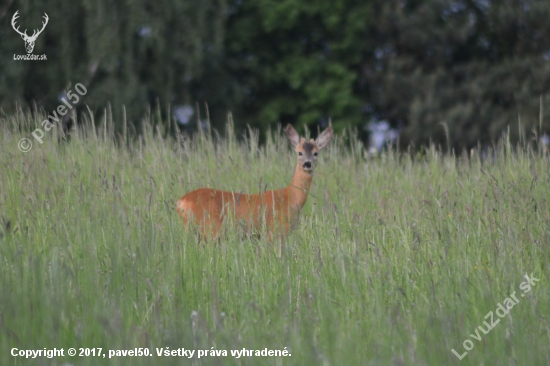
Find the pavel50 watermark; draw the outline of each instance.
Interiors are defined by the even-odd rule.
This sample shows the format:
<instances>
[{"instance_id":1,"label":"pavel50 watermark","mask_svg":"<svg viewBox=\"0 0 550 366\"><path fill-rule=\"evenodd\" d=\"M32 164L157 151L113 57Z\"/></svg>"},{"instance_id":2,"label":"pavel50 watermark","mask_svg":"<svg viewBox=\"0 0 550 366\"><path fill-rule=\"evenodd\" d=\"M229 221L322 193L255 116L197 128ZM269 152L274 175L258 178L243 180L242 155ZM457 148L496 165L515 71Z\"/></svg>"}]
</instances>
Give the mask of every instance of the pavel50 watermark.
<instances>
[{"instance_id":1,"label":"pavel50 watermark","mask_svg":"<svg viewBox=\"0 0 550 366\"><path fill-rule=\"evenodd\" d=\"M510 296L497 305L496 313L499 318L495 318L492 310L483 317L491 322L484 321L485 329L482 325L475 329L475 334L470 334L471 338L481 342L481 335L479 330L486 335L498 324L503 317L507 315L514 306L518 304L521 299L516 297L516 290ZM524 297L527 293L531 291L531 286L535 286L540 280L531 275L525 274L526 281L522 282L519 287L522 292L520 296ZM462 343L465 350L461 355L454 348L450 351L461 361L474 347L474 344L471 339L467 339Z\"/></svg>"},{"instance_id":2,"label":"pavel50 watermark","mask_svg":"<svg viewBox=\"0 0 550 366\"><path fill-rule=\"evenodd\" d=\"M62 117L66 115L68 111L73 109L80 99L78 95L83 96L87 94L87 89L83 84L77 83L74 87L76 93L70 90L66 93L66 97L61 98L62 103L52 113L48 115L46 119L41 122L41 127L36 128L31 134L34 138L37 141L41 144L43 143L44 131L48 131L57 126L53 122L61 125L60 121ZM22 138L18 143L19 150L26 153L32 149L32 141L27 138Z\"/></svg>"}]
</instances>

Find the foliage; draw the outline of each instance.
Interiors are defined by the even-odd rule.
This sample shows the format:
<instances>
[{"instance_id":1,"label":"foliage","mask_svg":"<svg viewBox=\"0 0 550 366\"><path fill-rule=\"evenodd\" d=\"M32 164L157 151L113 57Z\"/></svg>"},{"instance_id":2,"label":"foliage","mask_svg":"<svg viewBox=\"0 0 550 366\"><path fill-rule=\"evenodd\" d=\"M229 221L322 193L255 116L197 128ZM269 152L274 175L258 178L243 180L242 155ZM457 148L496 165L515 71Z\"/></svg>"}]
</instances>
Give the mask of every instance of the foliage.
<instances>
[{"instance_id":1,"label":"foliage","mask_svg":"<svg viewBox=\"0 0 550 366\"><path fill-rule=\"evenodd\" d=\"M231 75L235 75L244 89L244 105L241 116L247 121L256 119L254 126L266 127L279 121L284 123L289 122L297 125L314 127L320 124L324 127L329 119L333 120L337 128L361 123L361 99L356 93L359 70L372 46L368 38L369 4L346 0L334 1L325 0L316 2L287 0L283 1L262 0L253 2L243 2L240 6L235 6L228 23L227 50Z\"/></svg>"},{"instance_id":2,"label":"foliage","mask_svg":"<svg viewBox=\"0 0 550 366\"><path fill-rule=\"evenodd\" d=\"M0 64L1 73L0 106L10 111L15 104L32 105L49 112L60 104L59 96L77 83L83 83L90 90L82 101L100 116L109 103L114 111L118 129L123 125L122 105L126 106L129 113L128 118L137 124L146 111L160 105L163 112L168 105L192 104L204 101L205 88L210 103L225 113L222 99L225 82L218 76L223 51L226 5L224 0L205 1L201 0L182 1L174 0L153 1L144 0L130 6L122 2L102 1L80 1L76 2L31 0L27 2L14 2L0 18L2 37ZM47 61L26 62L13 60L11 55L24 53L23 42L10 27L11 17L18 9L20 13L19 23L25 28L32 29L34 24L39 25L45 11L50 19L45 31L38 37L35 54L47 54Z\"/></svg>"},{"instance_id":3,"label":"foliage","mask_svg":"<svg viewBox=\"0 0 550 366\"><path fill-rule=\"evenodd\" d=\"M440 124L447 125L452 145L457 148L472 147L480 141L487 144L496 141L513 125L511 139L518 141L518 115L526 130L543 127L547 133L550 125L539 120L539 112L550 88L550 27L546 21L550 16L550 3L546 1L457 1L439 0L402 2L394 0L381 3L375 11L379 17L373 28L380 40L377 45L377 66L382 72L370 71L375 77L371 79L376 89L370 95L374 107L380 115L396 124L406 124L405 140L425 145L432 139L441 143L446 140Z\"/></svg>"},{"instance_id":4,"label":"foliage","mask_svg":"<svg viewBox=\"0 0 550 366\"><path fill-rule=\"evenodd\" d=\"M231 230L219 243L203 244L183 226L174 208L176 200L190 190L204 186L250 193L285 186L290 181L295 158L279 130L267 136L265 145L259 146L256 133L239 143L230 124L223 140L207 134L164 139L162 128L153 128L153 121L146 120L141 138L115 134L112 120L82 123L68 143L49 134L26 155L17 150L17 140L28 135L19 131L21 126L33 127L45 116L17 115L3 117L0 130L2 172L0 180L0 364L177 365L192 363L179 357L156 357L156 348L217 349L289 349L291 358L200 358L199 365L319 365L399 364L430 365L460 364L451 349L463 353L463 340L470 339L475 346L461 363L497 365L512 364L539 365L547 363L549 354L550 272L550 178L549 155L526 146L513 147L505 140L494 148L489 159L450 156L432 148L414 155L390 153L366 161L360 143L348 133L340 134L322 154L300 224L286 241L282 258L277 257L278 248L265 240L242 236ZM65 357L32 360L14 359L10 354L12 347L23 349L99 347L108 350L148 347L155 356L100 360L95 357ZM470 336L513 291L520 300L498 324L478 342ZM519 296L524 274L532 274L541 281L524 297Z\"/></svg>"},{"instance_id":5,"label":"foliage","mask_svg":"<svg viewBox=\"0 0 550 366\"><path fill-rule=\"evenodd\" d=\"M17 105L52 111L59 103L59 96L77 82L86 84L90 92L83 101L99 117L110 104L119 133L126 117L137 126L145 111L159 107L165 119L171 119L173 106L191 106L195 109L194 121L210 114L213 125L222 131L228 111L234 114L239 134L249 125L266 131L280 123L294 123L298 128L321 129L331 120L338 131L355 126L364 140L369 120L386 120L403 131L401 144L427 145L429 141L448 143L457 150L482 144L489 145L520 120L522 128L511 128L510 138L516 142L522 129L549 133L550 127L540 116L541 105L547 104L550 84L550 2L541 0L478 1L474 0L371 0L360 2L346 0L309 2L302 0L188 0L134 0L131 6L119 1L86 1L68 3L57 0L10 0L0 6L0 108L10 113ZM46 53L48 61L13 61L11 55L24 53L22 39L11 29L10 20L16 9L20 11L20 24L29 29L39 25L44 11L50 15L50 23L38 39L35 53ZM82 103L79 110L88 112Z\"/></svg>"}]
</instances>

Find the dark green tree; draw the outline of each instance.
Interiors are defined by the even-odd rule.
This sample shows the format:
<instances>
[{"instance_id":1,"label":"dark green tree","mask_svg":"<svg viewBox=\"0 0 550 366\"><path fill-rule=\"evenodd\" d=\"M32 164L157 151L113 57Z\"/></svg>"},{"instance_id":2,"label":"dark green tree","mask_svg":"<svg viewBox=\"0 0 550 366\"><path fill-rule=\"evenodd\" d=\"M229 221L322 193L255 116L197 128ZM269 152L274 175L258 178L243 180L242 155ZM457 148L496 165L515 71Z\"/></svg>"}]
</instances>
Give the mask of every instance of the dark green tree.
<instances>
[{"instance_id":1,"label":"dark green tree","mask_svg":"<svg viewBox=\"0 0 550 366\"><path fill-rule=\"evenodd\" d=\"M168 106L209 102L224 118L228 105L226 98L222 67L226 13L226 0L191 0L187 1L167 0L136 0L130 4L122 1L88 0L69 2L58 0L43 1L39 0L21 1L15 0L0 9L0 107L7 111L13 110L15 104L36 106L49 112L59 104L59 95L78 83L86 85L89 93L81 100L100 116L109 103L113 108L116 122L120 124L124 104L129 119L137 125L149 109L159 105L164 114ZM21 30L40 27L43 13L48 13L49 22L43 33L38 37L34 54L47 54L47 61L15 61L12 54L25 54L22 40L11 26L12 15L19 10Z\"/></svg>"},{"instance_id":2,"label":"dark green tree","mask_svg":"<svg viewBox=\"0 0 550 366\"><path fill-rule=\"evenodd\" d=\"M255 1L234 1L230 6L226 44L228 72L234 77L239 88L235 110L240 120L255 126L268 127L280 122L312 127L325 124L330 117L336 127L352 126L361 123L363 101L360 94L359 73L374 45L368 34L368 22L371 15L369 2L360 3L348 0L323 0L314 2L302 0L259 0Z\"/></svg>"},{"instance_id":3,"label":"dark green tree","mask_svg":"<svg viewBox=\"0 0 550 366\"><path fill-rule=\"evenodd\" d=\"M447 126L452 144L456 149L471 147L479 141L483 143L497 140L509 126L513 137L517 138L519 117L527 131L539 124L540 95L545 96L550 91L550 27L547 21L550 17L550 2L535 0L517 0L489 1L463 0L457 1L443 0L405 1L392 0L377 3L378 22L371 24L378 38L375 63L366 65L363 77L372 87L369 97L378 113L396 124L401 122L405 125L404 140L424 145L431 140L444 144L446 138L442 123ZM545 123L546 133L550 126Z\"/></svg>"}]
</instances>

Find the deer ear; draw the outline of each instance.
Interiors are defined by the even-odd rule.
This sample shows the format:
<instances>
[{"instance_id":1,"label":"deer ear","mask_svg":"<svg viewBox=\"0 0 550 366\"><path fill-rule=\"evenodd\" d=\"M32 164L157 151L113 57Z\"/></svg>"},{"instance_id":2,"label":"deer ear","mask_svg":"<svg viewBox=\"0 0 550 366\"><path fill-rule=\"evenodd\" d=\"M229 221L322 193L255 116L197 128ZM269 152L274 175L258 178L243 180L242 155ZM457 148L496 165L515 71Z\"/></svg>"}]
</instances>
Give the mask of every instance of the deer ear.
<instances>
[{"instance_id":1,"label":"deer ear","mask_svg":"<svg viewBox=\"0 0 550 366\"><path fill-rule=\"evenodd\" d=\"M295 149L299 145L300 141L300 137L296 130L294 129L292 125L288 124L285 128L284 132L292 148Z\"/></svg>"},{"instance_id":2,"label":"deer ear","mask_svg":"<svg viewBox=\"0 0 550 366\"><path fill-rule=\"evenodd\" d=\"M332 126L330 126L324 130L317 138L315 142L319 150L320 150L326 147L330 142L332 138L333 134L333 130Z\"/></svg>"}]
</instances>

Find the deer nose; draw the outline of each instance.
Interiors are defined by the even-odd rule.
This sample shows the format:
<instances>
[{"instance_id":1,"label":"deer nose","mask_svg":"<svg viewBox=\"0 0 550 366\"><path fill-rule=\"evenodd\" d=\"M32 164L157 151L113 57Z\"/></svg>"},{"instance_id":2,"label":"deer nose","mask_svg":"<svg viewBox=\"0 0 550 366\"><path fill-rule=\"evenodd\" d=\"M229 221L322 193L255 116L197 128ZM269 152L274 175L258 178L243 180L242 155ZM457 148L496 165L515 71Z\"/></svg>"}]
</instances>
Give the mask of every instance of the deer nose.
<instances>
[{"instance_id":1,"label":"deer nose","mask_svg":"<svg viewBox=\"0 0 550 366\"><path fill-rule=\"evenodd\" d=\"M311 162L308 161L304 163L303 166L305 168L311 168Z\"/></svg>"}]
</instances>

